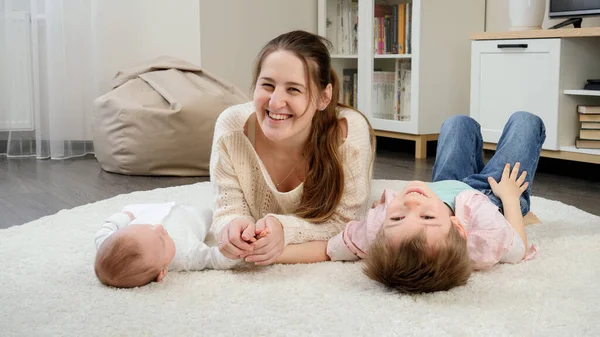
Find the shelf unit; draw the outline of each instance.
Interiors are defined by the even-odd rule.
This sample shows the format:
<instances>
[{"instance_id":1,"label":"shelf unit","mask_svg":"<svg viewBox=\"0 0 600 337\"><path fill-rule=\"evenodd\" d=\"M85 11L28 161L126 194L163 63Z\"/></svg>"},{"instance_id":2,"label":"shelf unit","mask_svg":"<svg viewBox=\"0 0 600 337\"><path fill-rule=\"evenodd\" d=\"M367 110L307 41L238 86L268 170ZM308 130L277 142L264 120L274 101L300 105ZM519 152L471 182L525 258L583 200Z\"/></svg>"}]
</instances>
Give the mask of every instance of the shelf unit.
<instances>
[{"instance_id":1,"label":"shelf unit","mask_svg":"<svg viewBox=\"0 0 600 337\"><path fill-rule=\"evenodd\" d=\"M576 148L575 141L579 134L580 124L577 114L577 105L600 105L600 91L577 89L582 87L587 79L600 78L600 65L597 61L600 56L600 27L587 28L478 33L472 35L473 54L471 115L481 123L484 136L484 148L495 150L497 137L512 110L525 110L536 114L542 118L546 127L546 141L543 146L541 156L552 158L600 164L600 149ZM528 47L503 50L497 44L520 44Z\"/></svg>"},{"instance_id":2,"label":"shelf unit","mask_svg":"<svg viewBox=\"0 0 600 337\"><path fill-rule=\"evenodd\" d=\"M449 1L427 0L352 0L357 5L358 25L356 55L339 55L336 51L332 53L332 63L342 82L343 69L357 68L356 100L356 108L365 114L369 119L378 136L411 140L415 142L415 158L426 158L426 142L436 140L442 123L449 116L461 114L469 114L470 60L470 34L484 30L485 2L480 0L461 0ZM373 86L375 69L397 73L401 63L410 63L411 79L409 84L410 96L410 106L403 113L410 112L410 119L403 120L375 117L373 111ZM376 54L374 41L375 5L395 5L405 3L411 6L412 13L410 54ZM335 29L336 4L342 0L318 0L318 33L331 40L332 24ZM395 104L398 104L397 95L394 95ZM335 50L336 41L332 41Z\"/></svg>"},{"instance_id":3,"label":"shelf unit","mask_svg":"<svg viewBox=\"0 0 600 337\"><path fill-rule=\"evenodd\" d=\"M581 125L577 116L577 105L600 105L600 91L577 89L582 87L587 79L600 78L600 65L597 61L600 56L600 26L599 27L577 28L504 32L490 32L476 33L471 36L473 48L472 93L471 115L481 123L484 134L484 149L496 149L496 135L500 132L511 111L522 110L530 111L541 117L546 127L546 141L543 146L541 155L544 157L600 164L600 149L576 148L575 143ZM520 44L528 47L503 50L497 44ZM507 70L501 72L493 70L499 68ZM535 84L527 85L532 80Z\"/></svg>"}]
</instances>

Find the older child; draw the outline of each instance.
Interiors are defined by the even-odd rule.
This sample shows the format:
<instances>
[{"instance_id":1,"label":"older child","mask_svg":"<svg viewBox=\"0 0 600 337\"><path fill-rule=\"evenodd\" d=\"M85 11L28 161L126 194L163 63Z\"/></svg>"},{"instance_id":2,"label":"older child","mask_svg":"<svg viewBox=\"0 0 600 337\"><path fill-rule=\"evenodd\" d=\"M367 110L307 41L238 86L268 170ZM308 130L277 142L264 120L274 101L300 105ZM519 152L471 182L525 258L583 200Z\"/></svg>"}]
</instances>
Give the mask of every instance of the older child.
<instances>
[{"instance_id":1,"label":"older child","mask_svg":"<svg viewBox=\"0 0 600 337\"><path fill-rule=\"evenodd\" d=\"M487 165L483 165L481 128L471 117L455 116L446 121L441 129L432 183L410 182L401 193L385 192L379 204L369 211L365 220L350 222L344 231L327 242L320 242L288 247L278 263L313 262L325 259L348 260L365 259L365 273L373 279L405 293L416 293L446 290L466 283L472 269L483 269L500 262L516 263L535 254L532 246L528 252L523 217L529 210L530 190L545 135L543 123L539 117L525 112L517 112L511 116L504 129L495 154ZM511 171L509 163L515 163ZM327 255L321 253L326 249Z\"/></svg>"},{"instance_id":2,"label":"older child","mask_svg":"<svg viewBox=\"0 0 600 337\"><path fill-rule=\"evenodd\" d=\"M96 235L95 240L97 251L95 263L95 272L99 280L106 285L125 288L142 286L154 281L161 281L169 271L191 271L207 269L230 269L237 265L240 260L231 260L222 255L218 247L209 247L203 242L212 223L212 213L210 209L184 205L169 202L160 204L142 204L126 206L121 212L113 215L106 220ZM266 230L259 237L266 235Z\"/></svg>"}]
</instances>

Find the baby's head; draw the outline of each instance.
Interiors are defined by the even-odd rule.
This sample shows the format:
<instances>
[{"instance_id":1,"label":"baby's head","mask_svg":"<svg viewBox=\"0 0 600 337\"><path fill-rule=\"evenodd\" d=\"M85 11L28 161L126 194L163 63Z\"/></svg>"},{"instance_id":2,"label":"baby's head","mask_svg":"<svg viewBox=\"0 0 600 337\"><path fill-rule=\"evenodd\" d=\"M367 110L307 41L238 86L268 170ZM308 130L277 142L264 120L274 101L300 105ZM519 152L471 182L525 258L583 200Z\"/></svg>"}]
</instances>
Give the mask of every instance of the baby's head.
<instances>
[{"instance_id":1,"label":"baby's head","mask_svg":"<svg viewBox=\"0 0 600 337\"><path fill-rule=\"evenodd\" d=\"M448 206L423 182L415 181L408 184L403 191L396 193L392 200L387 200L386 218L375 240L370 246L365 261L365 274L372 279L403 293L421 293L448 290L454 287L466 284L472 270L466 243L466 232Z\"/></svg>"},{"instance_id":2,"label":"baby's head","mask_svg":"<svg viewBox=\"0 0 600 337\"><path fill-rule=\"evenodd\" d=\"M106 285L122 288L126 288L142 286L154 281L161 281L167 273L167 268L175 254L175 244L162 225L130 225L120 229L111 235L105 240L97 251L95 263L95 272L99 280Z\"/></svg>"}]
</instances>

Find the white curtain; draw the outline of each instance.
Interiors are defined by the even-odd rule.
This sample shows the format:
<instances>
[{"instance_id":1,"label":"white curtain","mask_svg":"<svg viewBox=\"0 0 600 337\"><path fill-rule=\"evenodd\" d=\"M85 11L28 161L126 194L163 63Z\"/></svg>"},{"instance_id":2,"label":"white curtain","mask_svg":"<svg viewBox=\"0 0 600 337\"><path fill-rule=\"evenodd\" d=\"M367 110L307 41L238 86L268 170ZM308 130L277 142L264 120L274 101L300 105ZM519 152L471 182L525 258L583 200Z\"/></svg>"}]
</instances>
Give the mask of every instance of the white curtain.
<instances>
[{"instance_id":1,"label":"white curtain","mask_svg":"<svg viewBox=\"0 0 600 337\"><path fill-rule=\"evenodd\" d=\"M94 0L0 0L0 154L9 157L34 156L41 159L63 159L93 153L91 126L92 100L100 94L96 73L94 22Z\"/></svg>"}]
</instances>

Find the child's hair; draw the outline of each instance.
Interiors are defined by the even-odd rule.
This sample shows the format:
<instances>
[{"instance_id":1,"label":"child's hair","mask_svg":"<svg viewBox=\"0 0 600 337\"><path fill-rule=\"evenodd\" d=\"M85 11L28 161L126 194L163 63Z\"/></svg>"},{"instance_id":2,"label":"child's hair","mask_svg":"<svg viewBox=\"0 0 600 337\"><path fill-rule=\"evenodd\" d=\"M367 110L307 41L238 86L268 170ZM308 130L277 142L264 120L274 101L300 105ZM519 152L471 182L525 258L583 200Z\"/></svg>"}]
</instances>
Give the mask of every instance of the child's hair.
<instances>
[{"instance_id":1,"label":"child's hair","mask_svg":"<svg viewBox=\"0 0 600 337\"><path fill-rule=\"evenodd\" d=\"M413 294L448 290L454 287L466 284L472 270L471 264L467 249L466 241L453 225L446 238L446 243L436 247L428 247L426 235L424 231L402 242L397 246L393 246L381 231L369 249L364 260L365 264L363 271L370 278L402 293Z\"/></svg>"},{"instance_id":2,"label":"child's hair","mask_svg":"<svg viewBox=\"0 0 600 337\"><path fill-rule=\"evenodd\" d=\"M97 252L95 262L95 273L102 284L122 288L128 288L142 286L147 284L155 280L160 272L156 267L147 264L142 253L142 248L140 242L131 236L127 235L115 235L113 234L106 239Z\"/></svg>"}]
</instances>

